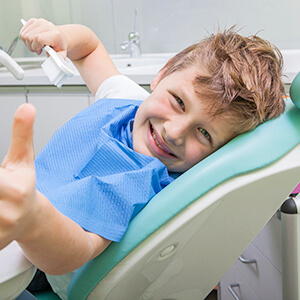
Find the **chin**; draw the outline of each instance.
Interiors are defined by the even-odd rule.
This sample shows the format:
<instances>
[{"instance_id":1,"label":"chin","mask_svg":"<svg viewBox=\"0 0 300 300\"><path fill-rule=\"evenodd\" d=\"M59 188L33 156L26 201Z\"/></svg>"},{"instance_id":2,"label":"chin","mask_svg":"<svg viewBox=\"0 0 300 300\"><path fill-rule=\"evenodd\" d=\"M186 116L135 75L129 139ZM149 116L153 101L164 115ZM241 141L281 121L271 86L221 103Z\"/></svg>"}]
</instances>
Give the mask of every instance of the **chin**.
<instances>
[{"instance_id":1,"label":"chin","mask_svg":"<svg viewBox=\"0 0 300 300\"><path fill-rule=\"evenodd\" d=\"M148 147L143 147L139 145L139 144L138 142L136 147L135 148L135 143L133 143L133 149L134 151L144 155L154 157L151 152L146 148Z\"/></svg>"}]
</instances>

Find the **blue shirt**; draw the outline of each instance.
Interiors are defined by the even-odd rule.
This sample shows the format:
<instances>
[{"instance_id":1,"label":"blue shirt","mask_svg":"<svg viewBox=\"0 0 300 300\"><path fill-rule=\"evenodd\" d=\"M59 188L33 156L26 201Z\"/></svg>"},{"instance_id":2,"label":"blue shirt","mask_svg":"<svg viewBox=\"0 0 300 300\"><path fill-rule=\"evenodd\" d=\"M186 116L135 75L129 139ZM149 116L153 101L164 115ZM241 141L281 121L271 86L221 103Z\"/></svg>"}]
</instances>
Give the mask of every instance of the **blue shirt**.
<instances>
[{"instance_id":1,"label":"blue shirt","mask_svg":"<svg viewBox=\"0 0 300 300\"><path fill-rule=\"evenodd\" d=\"M47 197L57 209L80 225L83 229L97 234L109 240L120 241L125 233L129 222L147 203L150 199L172 181L165 166L156 158L137 153L133 149L131 132L135 115L141 102L133 100L101 99L74 117L55 133L48 143L36 158L35 163L37 182L37 189Z\"/></svg>"}]
</instances>

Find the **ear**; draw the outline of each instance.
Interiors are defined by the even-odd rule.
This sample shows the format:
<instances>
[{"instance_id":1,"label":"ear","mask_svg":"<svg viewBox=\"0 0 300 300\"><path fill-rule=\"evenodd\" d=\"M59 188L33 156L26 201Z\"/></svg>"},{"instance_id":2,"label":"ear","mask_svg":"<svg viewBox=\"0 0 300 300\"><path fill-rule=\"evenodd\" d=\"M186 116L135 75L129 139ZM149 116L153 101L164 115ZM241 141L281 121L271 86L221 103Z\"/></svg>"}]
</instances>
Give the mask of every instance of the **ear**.
<instances>
[{"instance_id":1,"label":"ear","mask_svg":"<svg viewBox=\"0 0 300 300\"><path fill-rule=\"evenodd\" d=\"M151 81L150 86L151 91L155 91L154 90L157 86L161 79L163 74L164 74L164 70L161 70L153 80Z\"/></svg>"}]
</instances>

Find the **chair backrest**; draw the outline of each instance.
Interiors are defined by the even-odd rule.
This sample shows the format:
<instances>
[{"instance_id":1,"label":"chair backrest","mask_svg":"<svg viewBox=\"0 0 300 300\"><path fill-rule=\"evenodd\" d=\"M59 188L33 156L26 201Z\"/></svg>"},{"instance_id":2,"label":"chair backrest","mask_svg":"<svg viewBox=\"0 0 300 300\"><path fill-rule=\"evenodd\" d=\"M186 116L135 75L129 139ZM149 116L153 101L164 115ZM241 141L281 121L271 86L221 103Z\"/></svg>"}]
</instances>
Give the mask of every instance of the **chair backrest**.
<instances>
[{"instance_id":1,"label":"chair backrest","mask_svg":"<svg viewBox=\"0 0 300 300\"><path fill-rule=\"evenodd\" d=\"M239 136L211 155L178 178L152 199L149 203L131 222L121 243L112 243L105 252L79 269L74 276L69 286L68 299L85 299L89 294L97 299L199 299L205 296L221 278L230 266L265 224L300 180L300 111L289 101L287 108L280 118L266 122L251 132Z\"/></svg>"}]
</instances>

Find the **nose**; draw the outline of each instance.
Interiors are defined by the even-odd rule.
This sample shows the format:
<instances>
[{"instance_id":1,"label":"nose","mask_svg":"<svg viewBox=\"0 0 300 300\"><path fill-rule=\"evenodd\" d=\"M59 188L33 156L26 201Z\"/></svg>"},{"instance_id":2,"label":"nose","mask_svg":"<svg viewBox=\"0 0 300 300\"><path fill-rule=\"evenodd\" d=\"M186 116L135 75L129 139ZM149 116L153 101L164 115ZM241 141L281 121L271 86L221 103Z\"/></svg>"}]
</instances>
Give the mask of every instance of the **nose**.
<instances>
[{"instance_id":1,"label":"nose","mask_svg":"<svg viewBox=\"0 0 300 300\"><path fill-rule=\"evenodd\" d=\"M184 144L187 134L188 128L187 124L178 120L177 121L173 120L175 121L167 121L164 123L163 132L163 137L166 141L167 142L172 145L181 146Z\"/></svg>"}]
</instances>

